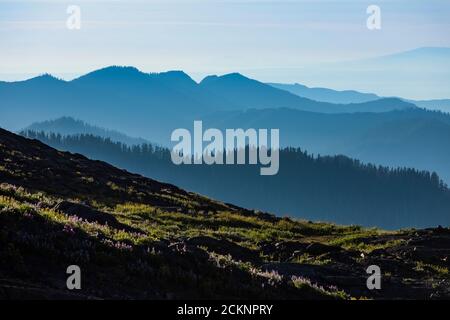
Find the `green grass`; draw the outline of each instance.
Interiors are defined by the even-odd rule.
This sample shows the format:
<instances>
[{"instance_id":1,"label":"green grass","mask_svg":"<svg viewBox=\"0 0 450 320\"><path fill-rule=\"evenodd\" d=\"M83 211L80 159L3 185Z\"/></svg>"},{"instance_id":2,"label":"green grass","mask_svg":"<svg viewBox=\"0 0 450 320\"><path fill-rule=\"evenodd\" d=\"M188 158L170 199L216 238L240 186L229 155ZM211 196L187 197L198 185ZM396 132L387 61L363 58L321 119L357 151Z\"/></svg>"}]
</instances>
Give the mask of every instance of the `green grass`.
<instances>
[{"instance_id":1,"label":"green grass","mask_svg":"<svg viewBox=\"0 0 450 320\"><path fill-rule=\"evenodd\" d=\"M414 270L421 272L431 271L432 273L436 273L441 276L443 277L447 277L449 276L449 272L448 268L441 266L433 264L428 264L421 261L417 261Z\"/></svg>"},{"instance_id":2,"label":"green grass","mask_svg":"<svg viewBox=\"0 0 450 320\"><path fill-rule=\"evenodd\" d=\"M89 222L51 209L62 199L39 192L32 192L5 184L0 184L0 220L8 229L0 227L0 255L7 258L8 264L5 269L17 276L34 274L32 270L27 269L27 256L30 252L50 261L66 261L96 268L112 269L116 276L124 278L118 283L126 288L131 283L138 287L144 283L143 278L168 291L183 285L188 287L197 286L202 295L208 296L224 290L234 293L249 289L248 294L273 294L277 296L277 287L288 286L300 295L336 299L351 299L348 294L336 288L322 287L303 277L287 278L273 272L264 272L260 265L246 261L239 261L230 255L220 255L203 247L197 248L208 255L208 264L194 267L195 272L183 265L188 262L181 260L174 263L153 245L159 241L180 242L187 238L198 236L208 236L218 239L225 239L256 253L263 263L280 262L271 254L265 256L260 249L263 244L287 241L318 242L367 253L380 249L404 245L404 240L394 238L400 233L350 226L345 226L287 218L277 219L231 210L221 210L219 205L213 210L199 209L206 198L197 195L191 203L186 195L162 196L165 200L182 204L179 208L161 207L127 201L112 204L104 200L90 201L90 207L111 214L121 223L131 228L122 230L94 222ZM327 255L316 255L301 253L288 262L318 266L332 266L335 262ZM418 261L414 269L441 277L448 277L448 269L441 266L423 263ZM238 281L238 288L233 282L237 273L245 280ZM387 241L368 241L384 235ZM262 283L266 289L260 292ZM17 231L10 234L9 229ZM80 199L68 199L76 202ZM186 207L193 211L186 212Z\"/></svg>"},{"instance_id":3,"label":"green grass","mask_svg":"<svg viewBox=\"0 0 450 320\"><path fill-rule=\"evenodd\" d=\"M366 229L368 230L358 232L353 234L345 235L341 237L330 240L328 244L342 247L348 250L353 250L360 251L366 253L370 253L375 250L380 249L384 249L401 245L406 241L399 239L389 240L385 242L375 244L371 243L368 243L367 239L383 235L392 234L396 234L375 229Z\"/></svg>"}]
</instances>

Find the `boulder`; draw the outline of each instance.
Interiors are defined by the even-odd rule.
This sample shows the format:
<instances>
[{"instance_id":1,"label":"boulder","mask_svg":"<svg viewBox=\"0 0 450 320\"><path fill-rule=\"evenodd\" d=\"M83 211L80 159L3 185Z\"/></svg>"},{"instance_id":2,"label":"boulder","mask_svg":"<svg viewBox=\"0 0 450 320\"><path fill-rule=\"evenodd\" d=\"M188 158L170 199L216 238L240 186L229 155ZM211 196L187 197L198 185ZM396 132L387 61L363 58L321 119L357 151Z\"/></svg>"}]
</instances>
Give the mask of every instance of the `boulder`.
<instances>
[{"instance_id":1,"label":"boulder","mask_svg":"<svg viewBox=\"0 0 450 320\"><path fill-rule=\"evenodd\" d=\"M342 250L343 249L337 246L331 246L316 242L313 242L307 246L305 251L310 254L315 255L319 255L327 253L331 253L338 252Z\"/></svg>"},{"instance_id":2,"label":"boulder","mask_svg":"<svg viewBox=\"0 0 450 320\"><path fill-rule=\"evenodd\" d=\"M254 251L244 247L238 245L230 241L223 239L218 239L206 236L199 236L197 237L193 237L186 240L187 244L199 247L207 247L208 251L223 255L231 255L233 259L243 261L255 262L259 260L259 255Z\"/></svg>"},{"instance_id":3,"label":"boulder","mask_svg":"<svg viewBox=\"0 0 450 320\"><path fill-rule=\"evenodd\" d=\"M75 216L80 218L88 222L95 222L104 225L108 225L112 227L117 229L121 229L133 232L139 231L131 227L121 223L112 215L108 213L102 212L94 209L84 204L77 203L69 201L64 200L57 203L53 208L53 210L66 214L70 216Z\"/></svg>"},{"instance_id":4,"label":"boulder","mask_svg":"<svg viewBox=\"0 0 450 320\"><path fill-rule=\"evenodd\" d=\"M274 244L269 242L265 243L260 243L260 250L264 255L273 257L277 260L285 261L291 258L294 252L299 255L305 252L305 250L309 243L304 243L296 241L282 241Z\"/></svg>"}]
</instances>

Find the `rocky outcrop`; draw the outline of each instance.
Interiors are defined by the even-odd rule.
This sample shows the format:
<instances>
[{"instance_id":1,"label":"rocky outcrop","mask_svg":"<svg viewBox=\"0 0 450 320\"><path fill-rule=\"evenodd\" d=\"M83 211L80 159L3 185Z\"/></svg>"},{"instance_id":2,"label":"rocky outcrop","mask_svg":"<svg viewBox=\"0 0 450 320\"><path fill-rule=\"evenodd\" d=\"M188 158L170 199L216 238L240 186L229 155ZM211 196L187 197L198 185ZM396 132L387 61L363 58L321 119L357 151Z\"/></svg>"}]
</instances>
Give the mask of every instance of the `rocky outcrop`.
<instances>
[{"instance_id":1,"label":"rocky outcrop","mask_svg":"<svg viewBox=\"0 0 450 320\"><path fill-rule=\"evenodd\" d=\"M120 223L113 215L93 209L87 205L64 200L59 202L54 206L54 210L71 216L75 216L89 222L93 222L98 223L104 225L108 225L112 227L120 230L124 230L134 232L139 232L139 230L131 227L127 225Z\"/></svg>"},{"instance_id":2,"label":"rocky outcrop","mask_svg":"<svg viewBox=\"0 0 450 320\"><path fill-rule=\"evenodd\" d=\"M225 239L216 239L211 237L203 236L198 236L186 240L187 244L199 247L204 247L208 249L208 251L217 253L223 255L230 255L234 260L239 261L243 261L256 262L260 261L258 253L254 251L244 247L238 245L232 242Z\"/></svg>"}]
</instances>

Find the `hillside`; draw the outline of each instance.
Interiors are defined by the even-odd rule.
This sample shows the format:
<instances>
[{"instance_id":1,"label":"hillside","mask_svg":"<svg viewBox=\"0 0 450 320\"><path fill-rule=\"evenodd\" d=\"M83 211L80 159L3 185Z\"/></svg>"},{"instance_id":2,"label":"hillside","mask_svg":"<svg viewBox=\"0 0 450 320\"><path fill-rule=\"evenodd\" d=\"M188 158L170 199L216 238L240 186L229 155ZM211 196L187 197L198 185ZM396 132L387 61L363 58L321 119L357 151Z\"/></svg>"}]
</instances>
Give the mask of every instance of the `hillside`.
<instances>
[{"instance_id":1,"label":"hillside","mask_svg":"<svg viewBox=\"0 0 450 320\"><path fill-rule=\"evenodd\" d=\"M273 212L281 216L286 214L311 220L330 221L343 224L355 224L393 229L409 227L425 227L450 224L450 192L436 174L407 168L392 169L363 164L358 161L342 156L330 157L315 157L297 148L288 148L280 150L280 170L276 176L259 176L259 167L250 165L230 166L213 165L177 166L172 163L169 150L148 144L130 147L90 135L82 135L62 137L54 134L48 135L43 133L25 132L26 136L38 139L58 149L81 153L91 158L106 161L122 168L164 181L168 181L184 188L239 205Z\"/></svg>"},{"instance_id":2,"label":"hillside","mask_svg":"<svg viewBox=\"0 0 450 320\"><path fill-rule=\"evenodd\" d=\"M238 298L311 299L346 299L351 297L435 299L449 297L448 263L450 230L445 228L387 233L373 229L368 230L353 226L346 227L281 218L217 202L172 186L115 168L103 162L89 160L81 155L60 152L34 140L30 140L0 129L0 298L86 299L105 298L109 299ZM72 264L78 264L83 272L82 289L76 292L65 289L65 269ZM367 290L365 268L376 263L383 271L383 291Z\"/></svg>"}]
</instances>

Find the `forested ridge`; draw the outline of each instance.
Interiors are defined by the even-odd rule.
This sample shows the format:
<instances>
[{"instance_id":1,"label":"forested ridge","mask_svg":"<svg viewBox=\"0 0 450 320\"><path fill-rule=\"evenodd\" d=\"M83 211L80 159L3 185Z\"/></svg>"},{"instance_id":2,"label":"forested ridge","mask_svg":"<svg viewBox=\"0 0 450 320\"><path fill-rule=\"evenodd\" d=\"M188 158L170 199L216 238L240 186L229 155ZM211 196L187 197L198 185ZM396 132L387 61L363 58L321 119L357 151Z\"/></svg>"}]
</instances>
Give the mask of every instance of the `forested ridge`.
<instances>
[{"instance_id":1,"label":"forested ridge","mask_svg":"<svg viewBox=\"0 0 450 320\"><path fill-rule=\"evenodd\" d=\"M421 227L450 223L450 191L435 173L408 168L389 168L367 164L342 156L328 156L312 155L298 148L287 148L280 150L280 170L276 176L259 176L259 166L251 165L186 165L176 166L171 162L169 149L150 144L145 144L130 146L104 138L86 134L64 136L60 134L28 131L21 133L30 138L35 138L57 149L80 153L94 159L103 160L132 172L138 173L222 200L250 208L314 220L323 220L348 224L359 224L386 228Z\"/></svg>"}]
</instances>

